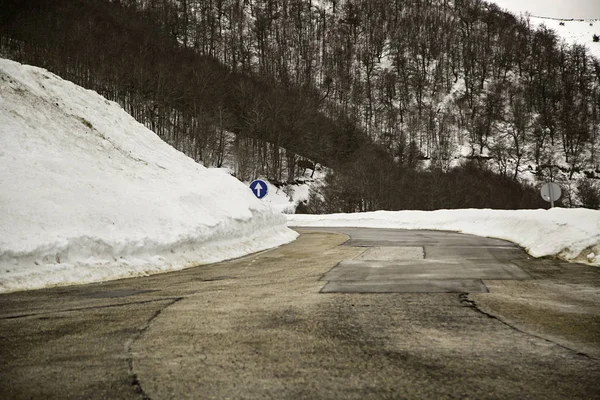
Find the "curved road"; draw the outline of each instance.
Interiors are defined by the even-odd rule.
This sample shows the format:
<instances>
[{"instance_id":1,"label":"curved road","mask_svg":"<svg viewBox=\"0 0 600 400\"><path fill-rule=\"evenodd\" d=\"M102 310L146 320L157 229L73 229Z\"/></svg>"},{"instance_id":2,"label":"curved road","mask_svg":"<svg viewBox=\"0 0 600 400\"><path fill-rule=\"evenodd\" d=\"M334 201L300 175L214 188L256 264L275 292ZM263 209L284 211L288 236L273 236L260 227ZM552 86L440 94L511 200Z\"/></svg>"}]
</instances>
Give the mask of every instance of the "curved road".
<instances>
[{"instance_id":1,"label":"curved road","mask_svg":"<svg viewBox=\"0 0 600 400\"><path fill-rule=\"evenodd\" d=\"M330 228L322 230L301 228L299 240L273 250L231 261L155 276L79 286L0 295L0 399L102 399L307 398L338 399L391 398L422 399L458 398L491 399L600 399L600 268L548 259L533 260L519 248L507 242L447 232Z\"/></svg>"}]
</instances>

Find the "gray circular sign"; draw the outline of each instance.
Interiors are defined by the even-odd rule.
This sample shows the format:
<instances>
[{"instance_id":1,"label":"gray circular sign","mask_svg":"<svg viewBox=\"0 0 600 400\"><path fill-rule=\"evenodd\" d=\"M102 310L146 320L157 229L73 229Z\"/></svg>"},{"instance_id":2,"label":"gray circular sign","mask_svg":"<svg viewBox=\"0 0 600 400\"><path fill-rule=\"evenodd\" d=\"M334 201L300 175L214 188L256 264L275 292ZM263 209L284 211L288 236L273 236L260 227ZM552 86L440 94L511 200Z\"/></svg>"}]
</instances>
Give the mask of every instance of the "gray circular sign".
<instances>
[{"instance_id":1,"label":"gray circular sign","mask_svg":"<svg viewBox=\"0 0 600 400\"><path fill-rule=\"evenodd\" d=\"M552 202L558 200L562 194L560 186L553 182L549 182L544 184L541 188L540 192L543 199L548 202Z\"/></svg>"}]
</instances>

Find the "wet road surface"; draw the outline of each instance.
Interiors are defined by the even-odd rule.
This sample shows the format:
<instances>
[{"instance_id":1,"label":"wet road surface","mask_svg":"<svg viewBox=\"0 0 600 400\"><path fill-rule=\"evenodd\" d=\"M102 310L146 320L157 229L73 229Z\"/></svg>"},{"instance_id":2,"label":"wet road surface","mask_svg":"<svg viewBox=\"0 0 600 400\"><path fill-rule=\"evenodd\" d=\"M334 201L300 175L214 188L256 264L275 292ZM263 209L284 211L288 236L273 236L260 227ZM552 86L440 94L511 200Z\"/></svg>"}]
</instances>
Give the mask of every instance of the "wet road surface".
<instances>
[{"instance_id":1,"label":"wet road surface","mask_svg":"<svg viewBox=\"0 0 600 400\"><path fill-rule=\"evenodd\" d=\"M277 249L226 262L161 275L96 284L0 295L0 398L196 399L207 398L356 398L478 398L600 399L600 269L551 259L534 260L517 247L507 242L445 232L356 229L319 230L302 228L299 240Z\"/></svg>"}]
</instances>

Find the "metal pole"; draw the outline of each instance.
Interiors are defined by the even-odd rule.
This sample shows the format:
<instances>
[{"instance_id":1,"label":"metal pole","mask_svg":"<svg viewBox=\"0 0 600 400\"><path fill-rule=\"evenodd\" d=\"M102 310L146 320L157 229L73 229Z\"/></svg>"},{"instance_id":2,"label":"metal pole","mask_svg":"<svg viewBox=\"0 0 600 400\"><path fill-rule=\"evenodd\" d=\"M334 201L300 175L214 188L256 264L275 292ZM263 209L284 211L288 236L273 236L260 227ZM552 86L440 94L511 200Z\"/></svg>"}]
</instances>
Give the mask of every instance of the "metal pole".
<instances>
[{"instance_id":1,"label":"metal pole","mask_svg":"<svg viewBox=\"0 0 600 400\"><path fill-rule=\"evenodd\" d=\"M551 181L549 184L548 182L549 192L550 198L551 208L554 208L553 190L553 185Z\"/></svg>"}]
</instances>

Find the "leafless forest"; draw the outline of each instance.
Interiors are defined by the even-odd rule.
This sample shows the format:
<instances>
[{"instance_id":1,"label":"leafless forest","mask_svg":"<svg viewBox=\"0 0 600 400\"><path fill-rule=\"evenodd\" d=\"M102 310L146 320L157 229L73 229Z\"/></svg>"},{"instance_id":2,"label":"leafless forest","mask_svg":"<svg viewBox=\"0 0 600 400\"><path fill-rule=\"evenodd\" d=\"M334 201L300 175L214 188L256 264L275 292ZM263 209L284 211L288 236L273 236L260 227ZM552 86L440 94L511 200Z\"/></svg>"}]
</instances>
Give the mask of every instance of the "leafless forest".
<instances>
[{"instance_id":1,"label":"leafless forest","mask_svg":"<svg viewBox=\"0 0 600 400\"><path fill-rule=\"evenodd\" d=\"M293 181L308 164L317 163L332 168L326 186L307 211L364 211L376 209L426 209L468 207L517 208L546 206L528 181L552 179L569 183L563 205L600 206L598 153L600 120L600 62L587 54L585 47L565 45L549 29L532 30L528 23L481 0L113 0L0 0L0 51L6 57L45 68L120 103L128 112L171 144L206 166L219 166L231 158L236 176L243 181L261 175L275 181Z\"/></svg>"}]
</instances>

